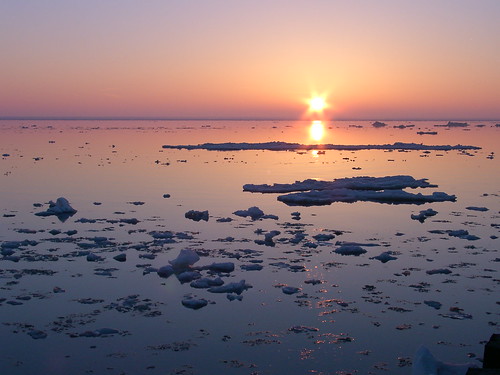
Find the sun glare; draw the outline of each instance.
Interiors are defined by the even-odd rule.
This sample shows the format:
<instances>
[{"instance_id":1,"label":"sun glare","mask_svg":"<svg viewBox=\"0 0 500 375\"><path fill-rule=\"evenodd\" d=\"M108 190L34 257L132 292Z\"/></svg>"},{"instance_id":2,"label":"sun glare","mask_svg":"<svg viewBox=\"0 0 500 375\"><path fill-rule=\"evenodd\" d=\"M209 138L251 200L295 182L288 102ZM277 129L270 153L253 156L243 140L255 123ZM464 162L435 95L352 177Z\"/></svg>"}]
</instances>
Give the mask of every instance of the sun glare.
<instances>
[{"instance_id":1,"label":"sun glare","mask_svg":"<svg viewBox=\"0 0 500 375\"><path fill-rule=\"evenodd\" d=\"M324 136L325 130L322 121L316 120L318 121L313 121L310 127L310 136L312 140L316 141L320 141Z\"/></svg>"},{"instance_id":2,"label":"sun glare","mask_svg":"<svg viewBox=\"0 0 500 375\"><path fill-rule=\"evenodd\" d=\"M310 99L309 100L309 110L312 112L322 112L327 106L327 104L324 97L317 96Z\"/></svg>"}]
</instances>

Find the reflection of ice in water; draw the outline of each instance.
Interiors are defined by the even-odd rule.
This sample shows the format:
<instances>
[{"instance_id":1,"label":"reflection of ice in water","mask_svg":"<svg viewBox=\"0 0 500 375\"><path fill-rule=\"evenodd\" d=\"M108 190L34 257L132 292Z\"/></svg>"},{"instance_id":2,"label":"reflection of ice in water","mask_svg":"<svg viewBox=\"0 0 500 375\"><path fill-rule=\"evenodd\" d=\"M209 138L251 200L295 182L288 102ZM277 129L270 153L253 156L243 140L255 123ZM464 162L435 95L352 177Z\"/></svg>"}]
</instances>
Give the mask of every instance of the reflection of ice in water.
<instances>
[{"instance_id":1,"label":"reflection of ice in water","mask_svg":"<svg viewBox=\"0 0 500 375\"><path fill-rule=\"evenodd\" d=\"M325 131L323 123L319 120L314 120L316 121L313 121L310 127L310 136L312 140L316 141L320 141L324 136Z\"/></svg>"}]
</instances>

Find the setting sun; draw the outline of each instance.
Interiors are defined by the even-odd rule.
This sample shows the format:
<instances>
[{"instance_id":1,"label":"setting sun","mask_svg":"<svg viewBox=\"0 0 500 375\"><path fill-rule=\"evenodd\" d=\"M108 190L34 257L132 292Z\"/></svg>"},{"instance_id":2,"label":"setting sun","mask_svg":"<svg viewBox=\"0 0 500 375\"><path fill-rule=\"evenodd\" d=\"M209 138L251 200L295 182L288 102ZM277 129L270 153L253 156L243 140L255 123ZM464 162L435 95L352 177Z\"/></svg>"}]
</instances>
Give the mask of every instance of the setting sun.
<instances>
[{"instance_id":1,"label":"setting sun","mask_svg":"<svg viewBox=\"0 0 500 375\"><path fill-rule=\"evenodd\" d=\"M324 97L317 96L312 98L309 101L309 110L313 112L320 112L324 110L327 106L327 104Z\"/></svg>"}]
</instances>

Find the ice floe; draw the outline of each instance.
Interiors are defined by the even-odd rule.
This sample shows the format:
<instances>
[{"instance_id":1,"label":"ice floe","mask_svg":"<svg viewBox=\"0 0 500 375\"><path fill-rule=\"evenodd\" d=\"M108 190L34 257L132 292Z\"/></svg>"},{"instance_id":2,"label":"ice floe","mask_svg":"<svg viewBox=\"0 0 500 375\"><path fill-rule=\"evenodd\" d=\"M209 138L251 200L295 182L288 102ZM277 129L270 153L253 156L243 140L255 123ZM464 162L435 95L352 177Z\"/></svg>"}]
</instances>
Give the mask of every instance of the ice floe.
<instances>
[{"instance_id":1,"label":"ice floe","mask_svg":"<svg viewBox=\"0 0 500 375\"><path fill-rule=\"evenodd\" d=\"M375 191L382 190L397 190L407 188L428 188L437 187L437 185L430 184L426 179L416 179L411 176L405 175L398 175L396 176L374 177L365 176L346 178L339 178L332 181L326 181L309 179L288 184L280 184L276 183L272 185L262 184L263 185L246 184L242 187L244 191L263 193L284 193L305 191L314 190L323 190L342 189Z\"/></svg>"},{"instance_id":2,"label":"ice floe","mask_svg":"<svg viewBox=\"0 0 500 375\"><path fill-rule=\"evenodd\" d=\"M345 202L352 203L358 201L367 201L394 204L421 204L432 202L455 201L457 196L447 194L443 192L434 192L428 196L421 193L411 193L401 190L405 188L424 188L437 187L423 179L417 180L410 176L400 175L398 176L372 177L368 176L337 179L332 181L323 181L310 179L289 184L258 185L246 184L242 187L244 191L263 193L291 193L278 196L278 200L292 206L297 205L305 206L320 205L326 205L336 202Z\"/></svg>"},{"instance_id":3,"label":"ice floe","mask_svg":"<svg viewBox=\"0 0 500 375\"><path fill-rule=\"evenodd\" d=\"M254 143L246 143L248 142L237 143L230 142L224 143L206 143L195 145L163 145L162 149L181 149L194 150L199 149L217 151L259 150L285 151L302 150L314 150L318 149L325 150L437 150L441 151L458 150L479 150L481 147L466 145L427 145L416 143L412 143L396 142L392 144L368 145L345 145L323 144L304 144L275 141L274 142Z\"/></svg>"},{"instance_id":4,"label":"ice floe","mask_svg":"<svg viewBox=\"0 0 500 375\"><path fill-rule=\"evenodd\" d=\"M206 209L206 211L201 211L191 210L187 212L186 211L185 216L186 218L195 221L202 221L200 220L208 221L209 219L209 213Z\"/></svg>"},{"instance_id":5,"label":"ice floe","mask_svg":"<svg viewBox=\"0 0 500 375\"><path fill-rule=\"evenodd\" d=\"M420 211L419 214L412 214L410 219L417 220L423 223L427 218L433 216L437 215L438 212L430 208L429 209Z\"/></svg>"}]
</instances>

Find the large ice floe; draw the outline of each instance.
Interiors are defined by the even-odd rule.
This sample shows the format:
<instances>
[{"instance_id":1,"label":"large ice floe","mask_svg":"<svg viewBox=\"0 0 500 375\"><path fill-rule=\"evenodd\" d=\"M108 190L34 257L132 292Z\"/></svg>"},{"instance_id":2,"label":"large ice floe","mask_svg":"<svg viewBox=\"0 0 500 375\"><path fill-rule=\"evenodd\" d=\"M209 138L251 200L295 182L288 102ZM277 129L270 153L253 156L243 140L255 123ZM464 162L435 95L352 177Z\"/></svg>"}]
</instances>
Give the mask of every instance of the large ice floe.
<instances>
[{"instance_id":1,"label":"large ice floe","mask_svg":"<svg viewBox=\"0 0 500 375\"><path fill-rule=\"evenodd\" d=\"M392 144L368 145L345 145L323 144L306 144L282 142L277 141L272 142L256 143L246 143L248 142L236 143L231 142L223 143L206 143L195 145L163 145L162 148L167 149L183 149L192 150L199 149L215 151L261 150L283 151L310 150L350 150L354 151L359 150L430 150L446 151L453 150L478 150L482 147L462 145L427 145L416 143L412 143L396 142Z\"/></svg>"},{"instance_id":2,"label":"large ice floe","mask_svg":"<svg viewBox=\"0 0 500 375\"><path fill-rule=\"evenodd\" d=\"M289 184L258 185L247 184L242 187L244 191L264 193L291 193L278 196L278 200L290 205L310 206L315 205L326 205L336 202L346 202L367 201L394 204L421 204L432 202L455 201L457 196L447 194L443 192L434 192L429 195L418 193L410 193L403 190L405 188L429 188L438 186L430 184L425 178L417 180L410 176L400 175L396 176L374 177L361 177L343 178L330 181L325 181L308 179Z\"/></svg>"}]
</instances>

